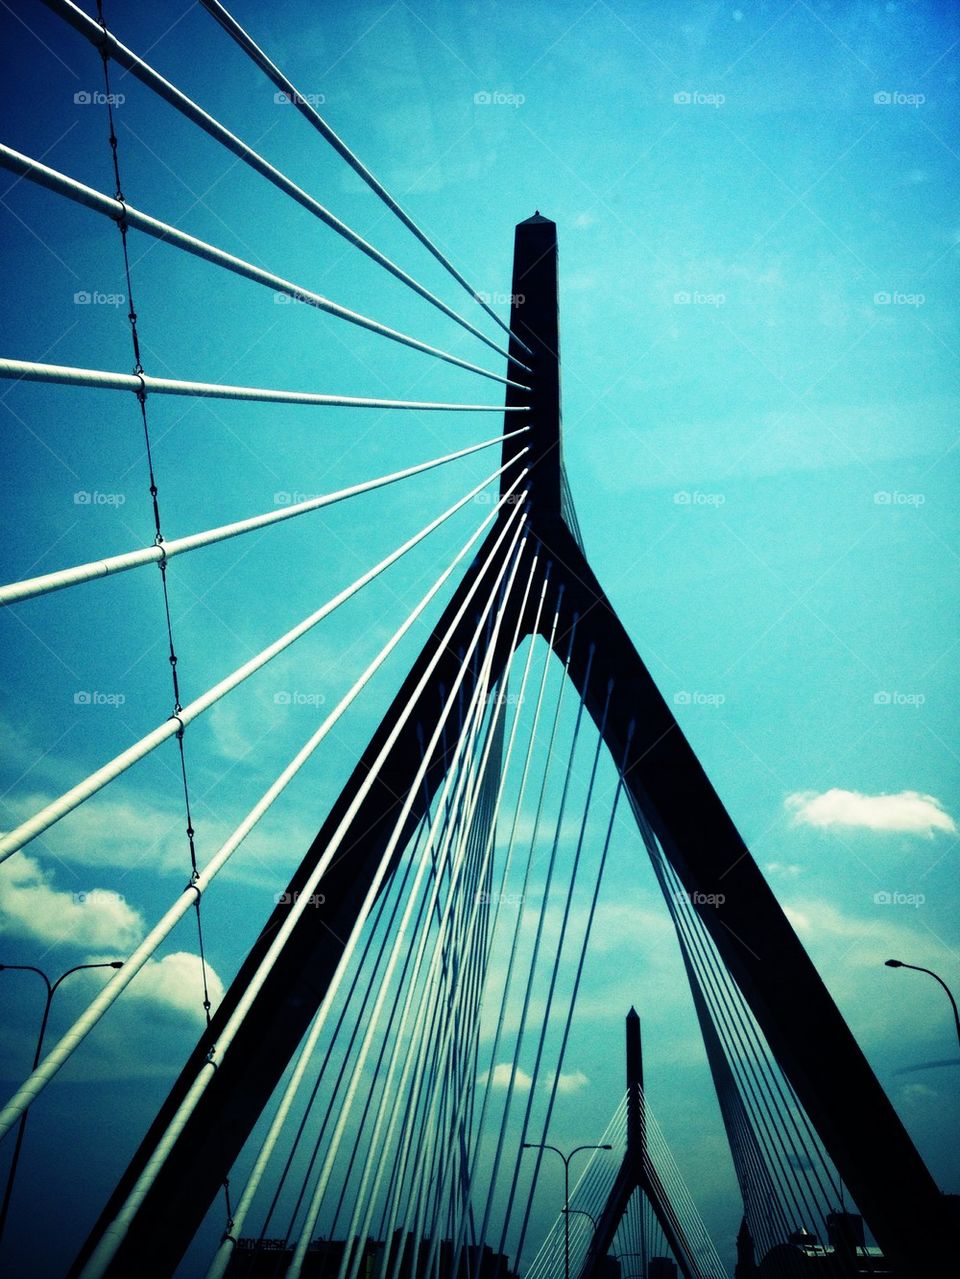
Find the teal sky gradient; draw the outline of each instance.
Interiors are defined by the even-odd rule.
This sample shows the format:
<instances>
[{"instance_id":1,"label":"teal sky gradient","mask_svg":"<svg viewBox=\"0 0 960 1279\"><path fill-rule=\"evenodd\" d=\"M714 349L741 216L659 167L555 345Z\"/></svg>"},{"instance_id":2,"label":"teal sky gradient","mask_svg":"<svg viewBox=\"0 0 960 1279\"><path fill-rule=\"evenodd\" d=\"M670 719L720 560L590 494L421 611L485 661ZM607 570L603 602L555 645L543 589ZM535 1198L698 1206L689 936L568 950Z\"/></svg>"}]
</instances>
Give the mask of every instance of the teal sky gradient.
<instances>
[{"instance_id":1,"label":"teal sky gradient","mask_svg":"<svg viewBox=\"0 0 960 1279\"><path fill-rule=\"evenodd\" d=\"M957 676L958 22L946 3L568 3L236 4L237 16L480 291L509 293L513 226L538 208L559 225L565 461L590 563L943 1188L958 1192L956 1053L945 998L928 978L882 968L889 955L933 968L959 988ZM13 825L164 719L171 709L159 581L147 568L3 612L2 823ZM557 1143L591 1140L620 1100L622 1018L632 1001L644 1018L649 1094L724 1256L738 1221L733 1178L677 952L637 835L619 824L567 1069L588 1081L557 1102ZM160 376L349 394L500 404L502 387L374 336L131 232L131 261L145 371ZM153 396L148 405L164 535L177 536L370 478L500 433L503 417L281 407ZM500 373L504 363L114 67L122 183L129 204L401 330ZM430 475L174 561L168 575L185 702L207 688L326 600L499 465L494 448ZM0 870L4 962L39 964L52 973L130 945L181 888L188 865L173 748L159 751ZM119 1007L32 1111L11 1241L22 1274L60 1273L136 1144L201 1023L170 969L129 1013ZM0 388L5 582L150 543L154 534L140 424L130 395L8 383ZM206 860L360 671L479 522L475 505L187 732L200 860ZM493 325L197 5L110 2L106 21L123 41L364 236L495 338ZM126 371L132 364L125 306L75 304L75 293L124 293L118 232L105 219L6 175L2 180L3 352L8 357ZM441 608L442 595L204 904L209 961L228 984ZM103 89L97 53L38 4L3 9L5 143L105 192L113 190L104 108L74 98ZM38 995L29 978L4 973L3 1081L8 1093L29 1066ZM64 1029L98 980L84 975L59 994L50 1033ZM538 1208L541 1236L556 1208L559 1180L546 1166ZM834 790L823 825L804 822L805 802ZM196 951L185 921L163 953ZM33 1218L24 1207L41 1175L48 1188ZM123 704L76 704L85 691ZM901 1072L951 1057L953 1066Z\"/></svg>"}]
</instances>

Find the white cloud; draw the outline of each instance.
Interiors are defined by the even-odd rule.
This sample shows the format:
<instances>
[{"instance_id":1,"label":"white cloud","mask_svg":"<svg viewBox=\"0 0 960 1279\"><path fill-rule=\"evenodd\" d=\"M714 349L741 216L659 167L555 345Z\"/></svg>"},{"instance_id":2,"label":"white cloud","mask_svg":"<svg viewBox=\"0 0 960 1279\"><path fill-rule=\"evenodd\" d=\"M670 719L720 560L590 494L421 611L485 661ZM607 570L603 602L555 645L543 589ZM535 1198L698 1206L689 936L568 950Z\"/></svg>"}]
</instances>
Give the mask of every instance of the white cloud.
<instances>
[{"instance_id":1,"label":"white cloud","mask_svg":"<svg viewBox=\"0 0 960 1279\"><path fill-rule=\"evenodd\" d=\"M582 1072L578 1070L560 1074L557 1090L560 1094L574 1093L589 1084L589 1078ZM492 1088L497 1089L505 1089L509 1087L512 1073L512 1065L506 1062L495 1065L492 1074ZM518 1067L514 1087L517 1092L526 1093L530 1091L532 1084L532 1076ZM556 1072L552 1072L540 1083L541 1088L552 1089ZM490 1072L484 1071L477 1081L480 1086L486 1085Z\"/></svg>"},{"instance_id":2,"label":"white cloud","mask_svg":"<svg viewBox=\"0 0 960 1279\"><path fill-rule=\"evenodd\" d=\"M570 1094L578 1091L589 1084L589 1077L580 1070L567 1073L560 1072L557 1088L558 1094ZM555 1076L551 1074L548 1079L548 1087L552 1088Z\"/></svg>"},{"instance_id":3,"label":"white cloud","mask_svg":"<svg viewBox=\"0 0 960 1279\"><path fill-rule=\"evenodd\" d=\"M508 1063L499 1063L494 1068L492 1074L492 1088L497 1089L506 1089L510 1083L512 1071L512 1066ZM532 1084L532 1077L518 1067L514 1087L517 1092L529 1092ZM486 1071L478 1079L478 1084L482 1086L486 1084L490 1073Z\"/></svg>"},{"instance_id":4,"label":"white cloud","mask_svg":"<svg viewBox=\"0 0 960 1279\"><path fill-rule=\"evenodd\" d=\"M162 808L144 792L135 792L132 797L117 797L101 793L68 814L43 834L43 846L61 860L73 864L126 867L148 864L152 870L181 869L188 865L182 799L172 787L166 806ZM56 792L36 791L19 796L10 806L14 819L21 822L40 810L57 797Z\"/></svg>"},{"instance_id":5,"label":"white cloud","mask_svg":"<svg viewBox=\"0 0 960 1279\"><path fill-rule=\"evenodd\" d=\"M29 854L19 853L0 865L0 907L6 928L14 933L54 944L65 943L86 949L108 947L114 952L107 957L112 959L130 950L143 935L144 921L139 911L130 906L120 894L100 888L69 892L58 889L51 882L52 877Z\"/></svg>"},{"instance_id":6,"label":"white cloud","mask_svg":"<svg viewBox=\"0 0 960 1279\"><path fill-rule=\"evenodd\" d=\"M935 797L914 791L903 791L897 794L868 795L838 788L832 788L822 793L812 791L790 794L785 801L786 807L794 812L794 824L825 828L842 827L917 834L932 838L936 830L954 834L957 829L955 822Z\"/></svg>"},{"instance_id":7,"label":"white cloud","mask_svg":"<svg viewBox=\"0 0 960 1279\"><path fill-rule=\"evenodd\" d=\"M937 1099L938 1095L936 1090L923 1083L913 1083L904 1086L901 1090L901 1097L908 1105Z\"/></svg>"},{"instance_id":8,"label":"white cloud","mask_svg":"<svg viewBox=\"0 0 960 1279\"><path fill-rule=\"evenodd\" d=\"M204 1016L202 1004L203 994L201 963L199 956L188 952L174 952L158 960L150 960L132 982L125 998L136 997L200 1020ZM208 991L214 1010L223 997L224 989L222 981L208 962L206 966Z\"/></svg>"},{"instance_id":9,"label":"white cloud","mask_svg":"<svg viewBox=\"0 0 960 1279\"><path fill-rule=\"evenodd\" d=\"M789 863L770 862L765 865L765 871L768 875L795 878L799 876L803 873L803 867L797 864Z\"/></svg>"}]
</instances>

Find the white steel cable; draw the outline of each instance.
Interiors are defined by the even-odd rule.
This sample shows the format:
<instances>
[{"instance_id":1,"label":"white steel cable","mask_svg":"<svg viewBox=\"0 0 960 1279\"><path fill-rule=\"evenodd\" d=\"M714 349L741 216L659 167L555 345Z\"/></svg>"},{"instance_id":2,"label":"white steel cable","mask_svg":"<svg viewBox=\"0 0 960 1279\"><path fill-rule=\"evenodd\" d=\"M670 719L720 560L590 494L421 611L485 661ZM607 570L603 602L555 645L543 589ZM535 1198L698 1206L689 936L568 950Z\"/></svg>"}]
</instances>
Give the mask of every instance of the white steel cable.
<instances>
[{"instance_id":1,"label":"white steel cable","mask_svg":"<svg viewBox=\"0 0 960 1279\"><path fill-rule=\"evenodd\" d=\"M423 286L225 127L124 45L111 33L69 0L41 0L44 4L94 45L102 54L106 54L177 110L307 210L426 300L492 349L509 357L509 352L487 336Z\"/></svg>"},{"instance_id":2,"label":"white steel cable","mask_svg":"<svg viewBox=\"0 0 960 1279\"><path fill-rule=\"evenodd\" d=\"M411 1036L406 1058L402 1067L402 1078L394 1094L388 1134L384 1145L392 1149L401 1100L405 1095L411 1064L416 1058L410 1056L413 1045L421 1041L426 1044L432 1040L435 1046L435 1057L441 1046L436 1040L436 1029L442 1012L439 998L432 1005L432 1024L425 1034L422 1008ZM395 1212L403 1193L407 1155L406 1146L419 1102L420 1091L414 1091L415 1100L408 1102L405 1124L399 1147L392 1160L393 1170L391 1176L392 1190L388 1191L384 1214ZM376 1148L387 1096L392 1086L391 1082L399 1060L395 1050L390 1074L380 1106L377 1129L371 1140L370 1151ZM365 1237L369 1232L370 1219L377 1199L384 1169L378 1169L377 1179L373 1189L366 1198L368 1210L362 1232ZM455 874L459 877L461 852L465 842L469 843L472 815L459 822L459 843L455 859L457 863ZM441 935L449 936L450 903L459 904L452 896L454 882L451 878L451 886L448 890L447 903L444 912L437 920ZM486 687L488 683L489 662L484 667L481 706L488 701ZM486 759L494 738L488 735L484 755ZM433 976L437 971L434 963L427 980L436 986ZM422 959L423 946L421 941L416 961L418 968ZM369 1154L365 1173L364 1186L369 1182ZM389 1250L388 1248L381 1259L381 1265L385 1270ZM459 797L463 788L458 786L458 793L454 800L460 810ZM380 1232L389 1237L391 1230L383 1225ZM443 854L444 866L449 865L449 859ZM365 1197L362 1189L359 1197ZM460 731L467 731L466 727Z\"/></svg>"},{"instance_id":3,"label":"white steel cable","mask_svg":"<svg viewBox=\"0 0 960 1279\"><path fill-rule=\"evenodd\" d=\"M499 787L484 851L484 860L488 859L494 845L496 819L503 791L522 703L516 705L508 746L502 767ZM515 650L522 620L526 613L530 590L538 569L538 554L535 550L523 598L520 604L511 645L511 653ZM347 1234L348 1241L356 1237L363 1238L369 1229L376 1193L369 1196L369 1209L362 1227L359 1222L359 1207L364 1197L363 1189L357 1197L357 1206ZM500 692L497 702L494 721L489 730L488 745L479 771L482 778L496 726L496 718L505 704L504 697ZM356 1279L361 1257L359 1253L351 1265L350 1279ZM347 1257L345 1249L338 1279L345 1279Z\"/></svg>"},{"instance_id":4,"label":"white steel cable","mask_svg":"<svg viewBox=\"0 0 960 1279\"><path fill-rule=\"evenodd\" d=\"M523 764L518 797L516 802L492 924L491 935L495 938L509 874L512 867L520 812L522 807L545 690L548 665L545 661ZM479 1159L487 1109L492 1091L493 1077L506 1008L506 999L518 937L515 931L510 962L500 998L500 1011L484 1088L472 1160L468 1173L468 1182L472 1185ZM499 814L508 774L508 764L511 758L535 649L534 639L539 633L542 613L550 578L548 568L541 585L535 621L524 664L516 710L512 725L507 754L496 802L496 810ZM459 1260L463 1245L467 1222L465 1218L456 1239L453 1267L454 1274L459 1273ZM491 841L496 839L495 827L488 836ZM555 617L553 628L555 632L557 622Z\"/></svg>"},{"instance_id":5,"label":"white steel cable","mask_svg":"<svg viewBox=\"0 0 960 1279\"><path fill-rule=\"evenodd\" d=\"M137 394L164 394L315 406L433 411L480 412L528 412L527 406L485 405L411 401L366 397L355 397L267 388L257 388L156 377L145 374L126 374L113 371L79 368L6 358L0 360L0 378L92 387L99 389L131 391Z\"/></svg>"},{"instance_id":6,"label":"white steel cable","mask_svg":"<svg viewBox=\"0 0 960 1279\"><path fill-rule=\"evenodd\" d=\"M422 1092L422 1075L414 1086L413 1100L408 1104L406 1121L401 1140L396 1187L385 1232L385 1247L380 1263L385 1277L390 1249L401 1201L403 1185L409 1174L411 1192L420 1191L413 1245L415 1250L422 1231L426 1197L422 1174L418 1179L417 1168L422 1167L427 1151L422 1149L414 1165L410 1167L410 1155L416 1138L414 1121ZM458 850L455 873L458 881L462 866L463 851L468 840L494 736L492 732L488 736L482 761L478 770L461 836L461 846ZM408 1057L396 1095L386 1142L388 1146L392 1143L401 1100L406 1094L410 1070L415 1061ZM439 1047L440 1060L447 1061L457 1020L456 1016L441 1018L442 1036ZM480 896L474 892L466 928L469 935L475 935L479 918ZM520 617L524 611L537 565L534 559L524 592ZM370 1196L370 1207L363 1230L368 1231L373 1203L379 1194L380 1173ZM445 921L449 916L451 904L460 905L454 896L455 883L452 877L444 914ZM484 701L489 701L489 661L484 668ZM494 844L487 839L484 843L484 863L490 860ZM458 1003L461 1008L468 993L465 983L458 993ZM397 1273L403 1257L402 1248L393 1262L393 1275ZM427 1121L427 1131L434 1134L438 1123ZM428 1110L431 1100L428 1093L425 1099ZM405 1220L409 1215L411 1204L409 1198Z\"/></svg>"},{"instance_id":7,"label":"white steel cable","mask_svg":"<svg viewBox=\"0 0 960 1279\"><path fill-rule=\"evenodd\" d=\"M281 637L138 741L0 839L0 861L5 860L155 749L278 655L395 562L470 501L504 470L506 466L500 468L388 556Z\"/></svg>"},{"instance_id":8,"label":"white steel cable","mask_svg":"<svg viewBox=\"0 0 960 1279\"><path fill-rule=\"evenodd\" d=\"M341 1106L337 1125L329 1144L294 1253L286 1273L287 1279L299 1276L319 1213L342 1136L376 1029L379 1015L406 939L406 935L423 879L430 864L426 856L421 855L421 864L395 937L391 956L381 981L381 990L354 1067L350 1087ZM434 727L421 768L424 775L467 671L467 665L477 644L508 564L505 560L485 607L477 630L463 658L438 724ZM460 734L444 783L444 791L438 807L442 809L445 797L454 780L456 768L464 747L473 741L483 707L483 678L477 680L466 719L469 732ZM422 955L428 932L423 928L417 960L408 987L409 992L395 1039L397 1049L403 1038L406 1021L417 986ZM421 781L419 773L411 787L387 847L385 857L392 856ZM513 561L509 579L511 586L520 560L514 549L524 525L519 522L509 554ZM439 871L435 875L427 916L429 920L441 882ZM506 604L505 598L497 610L497 619L502 619ZM437 954L440 949L444 931L441 927L437 933ZM372 885L359 917L364 917L373 887ZM485 668L493 658L492 645L485 655ZM426 1008L428 1001L422 997L418 1007ZM440 860L445 857L445 850L441 849Z\"/></svg>"},{"instance_id":9,"label":"white steel cable","mask_svg":"<svg viewBox=\"0 0 960 1279\"><path fill-rule=\"evenodd\" d=\"M168 1155L210 1082L220 1059L226 1053L316 889L377 778L381 767L403 729L422 690L428 682L444 651L440 647L418 682L417 687L340 822L323 855L303 885L300 896L292 905L256 971L226 1024L210 1057L195 1079L114 1220L105 1228L98 1245L88 1260L78 1279L99 1279L119 1248L139 1207L166 1161ZM330 998L338 986L352 953L349 946L342 956L329 987ZM478 578L468 593L451 626L452 633L469 604L479 582ZM393 852L389 849L375 877L374 886L378 891ZM501 531L496 546L500 545L522 507L517 505ZM405 821L412 803L413 795L421 780L417 777L400 820ZM511 552L523 527L521 520L515 532ZM506 560L499 570L498 582L506 568ZM490 603L485 606L484 619Z\"/></svg>"},{"instance_id":10,"label":"white steel cable","mask_svg":"<svg viewBox=\"0 0 960 1279\"><path fill-rule=\"evenodd\" d=\"M228 1268L232 1256L268 1164L283 1130L327 1021L331 1001L327 1000L325 1009L318 1009L310 1030L271 1123L230 1221L229 1230L221 1240L207 1273L207 1279L218 1279ZM386 939L382 939L360 1007L360 1017L366 1009L386 947ZM334 1037L343 1022L359 978L358 968L334 1030ZM401 888L391 909L388 929L393 926L411 868L407 866ZM354 1022L346 1054L350 1054L357 1026ZM344 1059L334 1090L335 1097L345 1070ZM321 1077L331 1054L332 1043L320 1070ZM328 1109L321 1128L321 1138L330 1113ZM373 926L374 930L383 908L381 903ZM387 893L382 893L379 902L386 903ZM360 963L365 959L369 946L368 942Z\"/></svg>"},{"instance_id":11,"label":"white steel cable","mask_svg":"<svg viewBox=\"0 0 960 1279\"><path fill-rule=\"evenodd\" d=\"M0 606L6 605L146 564L170 559L179 554L222 541L334 504L349 498L393 483L477 452L529 430L525 427L519 431L492 438L472 446L390 474L269 512L200 532L166 540L157 544L0 586Z\"/></svg>"},{"instance_id":12,"label":"white steel cable","mask_svg":"<svg viewBox=\"0 0 960 1279\"><path fill-rule=\"evenodd\" d=\"M223 5L214 0L199 0L211 15L286 96L289 100L335 149L454 278L505 332L511 333L509 328L389 193L378 180L323 119L310 103L260 48ZM529 356L533 351L515 335L510 335Z\"/></svg>"},{"instance_id":13,"label":"white steel cable","mask_svg":"<svg viewBox=\"0 0 960 1279\"><path fill-rule=\"evenodd\" d=\"M516 1160L501 1231L500 1252L504 1251L519 1181L522 1147L527 1138L551 1016L558 975L562 961L568 923L579 862L578 857L573 860L569 885L559 935L556 941L544 1008L538 1015L541 1022L531 1075L532 1082L528 1093L520 1130L521 1149ZM556 816L548 872L543 890L545 899L550 895L573 772L573 766L585 709L586 697L592 671L595 647L591 644L568 754L566 758L561 794ZM577 618L575 614L570 635L570 651L575 641ZM539 954L539 932L530 966L535 967ZM545 1151L539 1149L535 1154L538 1168Z\"/></svg>"},{"instance_id":14,"label":"white steel cable","mask_svg":"<svg viewBox=\"0 0 960 1279\"><path fill-rule=\"evenodd\" d=\"M566 1010L555 1070L541 1131L541 1142L546 1142L565 1060L570 1031L576 1006L606 862L606 856L602 852L593 880L593 891L580 942L578 957ZM572 904L574 887L580 867L600 759L604 747L605 729L615 682L612 679L607 682L606 694L598 733L572 862L569 888L561 929L561 939L565 937ZM523 1216L517 1250L518 1254L522 1252L532 1206L532 1186ZM590 661L592 665L592 646Z\"/></svg>"},{"instance_id":15,"label":"white steel cable","mask_svg":"<svg viewBox=\"0 0 960 1279\"><path fill-rule=\"evenodd\" d=\"M490 1219L510 1113L517 1081L524 1037L539 957L557 849L553 849L541 899L513 1054L497 1145L480 1234L481 1239L485 1239ZM520 903L525 900L534 853L542 819L548 783L554 759L554 748L568 681L569 665L572 637L562 675L546 749L546 756L530 841L530 853ZM545 663L548 667L554 650L555 628L559 613L559 598ZM503 1237L498 1252L503 1252ZM536 1080L529 1086L535 1088Z\"/></svg>"},{"instance_id":16,"label":"white steel cable","mask_svg":"<svg viewBox=\"0 0 960 1279\"><path fill-rule=\"evenodd\" d=\"M342 1110L343 1102L337 1103L337 1095L342 1078L346 1072L347 1062L352 1051L355 1035L353 1030L350 1037L350 1042L333 1091L328 1100L326 1113L314 1151L314 1155L311 1159L306 1172L304 1182L304 1189L312 1174L314 1160L320 1148L319 1144L323 1137L329 1120L334 1109ZM405 959L397 989L394 994L389 1017L383 1035L389 1035L400 1000L401 988L405 982L408 961ZM444 812L442 804L437 806L437 810L427 829L428 846L433 840L433 833L438 824L445 828L449 818L449 811ZM424 863L427 846L418 848L416 857L408 866L401 895L402 900L409 901L410 896L407 890L407 883L409 872L414 864L420 868ZM421 927L428 914L426 897L419 904L415 931ZM381 1047L380 1057L374 1070L374 1080L376 1079L385 1048ZM374 1006L376 1010L373 1015L379 1019L381 1016L382 1000ZM356 928L364 926L365 911L361 910ZM388 939L385 936L381 952L378 958L378 964L386 953L386 943ZM400 903L399 898L391 919L391 936L393 926ZM292 1217L296 1217L304 1191L302 1190ZM362 1023L364 1027L368 1027L370 1023L370 1017L364 1013ZM382 973L376 984L382 993L384 979ZM368 1090L367 1108L371 1102L373 1083ZM338 1202L337 1213L334 1219L334 1229L336 1222L336 1218L339 1214L340 1205ZM366 1107L361 1122L361 1128L366 1116ZM358 1144L362 1134L358 1133L356 1140ZM341 1201L346 1187L341 1190ZM287 1237L292 1232L288 1228ZM423 783L426 796L425 779ZM436 873L436 865L433 872Z\"/></svg>"},{"instance_id":17,"label":"white steel cable","mask_svg":"<svg viewBox=\"0 0 960 1279\"><path fill-rule=\"evenodd\" d=\"M189 885L112 978L22 1085L0 1113L0 1139L7 1132L93 1028L186 912L190 909L327 734L355 699L481 536L487 524L495 518L498 508L494 508L388 642L313 735L202 870L196 882ZM508 504L513 489L497 505Z\"/></svg>"},{"instance_id":18,"label":"white steel cable","mask_svg":"<svg viewBox=\"0 0 960 1279\"><path fill-rule=\"evenodd\" d=\"M362 975L367 974L366 988L363 992L358 1013L351 1023L348 1055L373 989L384 950L384 938L368 972L366 962L376 936L385 919L387 933L392 926L412 863L416 860L425 828L422 822L412 843L411 856L401 881L392 878L388 889L382 893L370 925L359 962L354 971L351 982L298 1127L277 1185L265 1224L261 1228L261 1240L277 1203L332 1053L336 1039L350 1009ZM223 1238L206 1276L220 1275L228 1265L237 1240L241 1236L246 1217L290 1107L299 1088L291 1077L236 1208L231 1212ZM312 1030L301 1049L294 1075L304 1073L316 1046ZM343 1063L333 1092L335 1096L344 1068Z\"/></svg>"},{"instance_id":19,"label":"white steel cable","mask_svg":"<svg viewBox=\"0 0 960 1279\"><path fill-rule=\"evenodd\" d=\"M531 839L528 846L527 859L505 976L499 999L499 1013L484 1086L477 1143L471 1176L471 1183L480 1157L487 1109L492 1093L496 1063L519 944L524 904L535 852L535 840ZM550 667L550 652L559 621L558 609L552 619L550 637L545 655L520 782L506 856L511 863L513 855L543 705ZM485 1239L493 1187L492 1179L480 1232L481 1240ZM509 1102L509 1097L505 1100L497 1147L498 1159L502 1145ZM529 664L535 645L535 634L531 637L527 660ZM548 576L543 583L540 605L541 610L549 580Z\"/></svg>"},{"instance_id":20,"label":"white steel cable","mask_svg":"<svg viewBox=\"0 0 960 1279\"><path fill-rule=\"evenodd\" d=\"M432 346L359 313L159 220L122 201L107 195L0 143L0 167L111 219L136 229L243 277L365 329L453 365L506 385L527 389L524 385Z\"/></svg>"},{"instance_id":21,"label":"white steel cable","mask_svg":"<svg viewBox=\"0 0 960 1279\"><path fill-rule=\"evenodd\" d=\"M681 1173L671 1149L655 1116L644 1099L645 1130L648 1138L652 1135L659 1162L659 1171L666 1169L674 1188L674 1208L679 1209L681 1201L685 1208L686 1222L693 1225L695 1239L699 1241L696 1246L706 1255L699 1259L717 1268L720 1275L725 1272L712 1240L699 1213L686 1181Z\"/></svg>"}]
</instances>

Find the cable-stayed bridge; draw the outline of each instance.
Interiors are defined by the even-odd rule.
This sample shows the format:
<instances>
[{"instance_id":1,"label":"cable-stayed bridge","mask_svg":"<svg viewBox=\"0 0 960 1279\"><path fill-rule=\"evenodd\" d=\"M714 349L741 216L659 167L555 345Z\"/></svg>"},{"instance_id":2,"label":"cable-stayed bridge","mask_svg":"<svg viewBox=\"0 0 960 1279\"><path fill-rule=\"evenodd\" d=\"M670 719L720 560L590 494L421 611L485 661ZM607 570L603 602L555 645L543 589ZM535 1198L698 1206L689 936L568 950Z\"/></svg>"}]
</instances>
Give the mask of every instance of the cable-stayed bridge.
<instances>
[{"instance_id":1,"label":"cable-stayed bridge","mask_svg":"<svg viewBox=\"0 0 960 1279\"><path fill-rule=\"evenodd\" d=\"M100 61L114 190L100 190L36 158L2 145L0 162L11 176L116 224L126 283L133 371L2 358L4 379L126 395L144 440L154 542L3 585L0 600L42 631L44 596L67 591L79 601L95 580L159 565L172 707L151 730L1 836L0 858L15 858L155 752L171 755L184 804L187 883L65 1033L48 1046L3 1109L0 1129L12 1151L6 1215L28 1114L186 917L194 919L204 982L205 1029L80 1251L72 1273L82 1276L172 1275L214 1204L223 1223L207 1274L488 1276L516 1273L534 1227L533 1198L551 1148L552 1124L615 822L634 821L637 853L651 864L682 955L743 1202L737 1275L886 1273L920 1277L949 1272L950 1210L589 566L562 457L557 226L538 212L516 226L510 317L505 323L221 3L200 2L256 67L265 91L285 98L482 310L471 318L442 300L206 112L71 0L45 0ZM141 235L426 357L480 378L485 393L461 403L195 381L150 372L135 304L138 268L130 248ZM112 115L119 67L484 347L474 359L430 344L151 215L123 181L123 149ZM294 504L169 536L151 453L152 406L162 396L457 416L476 425L468 445ZM487 474L342 588L192 699L184 700L170 597L180 556L292 521L479 455L489 458ZM192 806L190 727L463 512L476 514L472 529L366 666L212 856L198 856ZM645 1099L636 1021L628 1022L627 1093L526 1273L718 1279L723 1263L695 1208L696 1178L681 1173ZM288 882L276 883L276 906L221 1001L211 998L204 959L205 902L259 823L306 766L322 769L338 728L409 634L420 646L388 706ZM858 1232L861 1214L883 1252L883 1263Z\"/></svg>"}]
</instances>

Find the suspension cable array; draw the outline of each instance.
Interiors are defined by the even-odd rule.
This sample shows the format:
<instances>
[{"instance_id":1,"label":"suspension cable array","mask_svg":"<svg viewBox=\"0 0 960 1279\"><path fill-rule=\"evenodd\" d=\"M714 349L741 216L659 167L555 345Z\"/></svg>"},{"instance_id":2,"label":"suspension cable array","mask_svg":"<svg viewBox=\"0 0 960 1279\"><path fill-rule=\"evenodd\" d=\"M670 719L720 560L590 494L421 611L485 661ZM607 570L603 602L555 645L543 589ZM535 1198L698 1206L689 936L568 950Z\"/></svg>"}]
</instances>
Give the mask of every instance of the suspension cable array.
<instances>
[{"instance_id":1,"label":"suspension cable array","mask_svg":"<svg viewBox=\"0 0 960 1279\"><path fill-rule=\"evenodd\" d=\"M736 985L721 962L701 920L642 815L637 815L653 865L674 921L729 1140L750 1235L760 1254L770 1258L771 1273L778 1264L786 1275L792 1264L789 1255L777 1253L790 1238L824 1241L835 1235L831 1219L849 1210L850 1200L814 1129Z\"/></svg>"}]
</instances>

